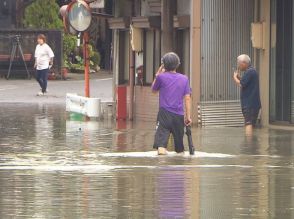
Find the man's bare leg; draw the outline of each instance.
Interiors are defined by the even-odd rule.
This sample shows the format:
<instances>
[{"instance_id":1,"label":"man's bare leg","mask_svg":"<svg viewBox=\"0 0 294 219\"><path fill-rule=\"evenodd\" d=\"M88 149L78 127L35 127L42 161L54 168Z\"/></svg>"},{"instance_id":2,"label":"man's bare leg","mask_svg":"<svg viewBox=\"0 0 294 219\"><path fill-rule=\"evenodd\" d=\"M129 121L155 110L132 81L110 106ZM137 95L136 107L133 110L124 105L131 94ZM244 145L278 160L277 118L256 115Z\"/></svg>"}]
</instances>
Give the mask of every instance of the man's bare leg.
<instances>
[{"instance_id":1,"label":"man's bare leg","mask_svg":"<svg viewBox=\"0 0 294 219\"><path fill-rule=\"evenodd\" d=\"M253 125L247 125L246 124L245 129L246 136L252 136L253 132Z\"/></svg>"}]
</instances>

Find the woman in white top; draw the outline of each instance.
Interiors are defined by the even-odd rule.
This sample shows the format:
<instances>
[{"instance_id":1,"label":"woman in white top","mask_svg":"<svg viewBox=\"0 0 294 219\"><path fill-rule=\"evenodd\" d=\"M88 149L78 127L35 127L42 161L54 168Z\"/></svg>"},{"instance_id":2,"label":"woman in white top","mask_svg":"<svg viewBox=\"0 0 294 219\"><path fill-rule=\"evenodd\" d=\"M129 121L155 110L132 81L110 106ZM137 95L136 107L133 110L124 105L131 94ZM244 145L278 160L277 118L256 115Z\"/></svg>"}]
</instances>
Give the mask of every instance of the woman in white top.
<instances>
[{"instance_id":1,"label":"woman in white top","mask_svg":"<svg viewBox=\"0 0 294 219\"><path fill-rule=\"evenodd\" d=\"M44 95L47 91L47 83L49 70L49 66L53 66L53 62L54 54L52 50L46 43L46 39L45 35L42 34L38 35L37 40L38 45L36 46L35 55L35 63L34 67L36 68L37 72L36 78L39 83L42 91L37 94L40 96Z\"/></svg>"}]
</instances>

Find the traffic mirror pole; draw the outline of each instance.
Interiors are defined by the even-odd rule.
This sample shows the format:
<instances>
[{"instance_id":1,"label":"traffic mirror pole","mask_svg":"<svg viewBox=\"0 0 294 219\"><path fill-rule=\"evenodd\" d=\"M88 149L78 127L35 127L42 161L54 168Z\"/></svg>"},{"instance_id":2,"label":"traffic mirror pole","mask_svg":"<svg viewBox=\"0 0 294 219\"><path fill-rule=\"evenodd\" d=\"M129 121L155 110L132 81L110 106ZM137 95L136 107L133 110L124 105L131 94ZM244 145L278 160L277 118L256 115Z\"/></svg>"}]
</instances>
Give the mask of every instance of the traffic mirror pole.
<instances>
[{"instance_id":1,"label":"traffic mirror pole","mask_svg":"<svg viewBox=\"0 0 294 219\"><path fill-rule=\"evenodd\" d=\"M87 31L86 30L83 34L83 45L84 65L85 83L85 97L90 97L90 87L89 78L90 68L89 51L89 35Z\"/></svg>"}]
</instances>

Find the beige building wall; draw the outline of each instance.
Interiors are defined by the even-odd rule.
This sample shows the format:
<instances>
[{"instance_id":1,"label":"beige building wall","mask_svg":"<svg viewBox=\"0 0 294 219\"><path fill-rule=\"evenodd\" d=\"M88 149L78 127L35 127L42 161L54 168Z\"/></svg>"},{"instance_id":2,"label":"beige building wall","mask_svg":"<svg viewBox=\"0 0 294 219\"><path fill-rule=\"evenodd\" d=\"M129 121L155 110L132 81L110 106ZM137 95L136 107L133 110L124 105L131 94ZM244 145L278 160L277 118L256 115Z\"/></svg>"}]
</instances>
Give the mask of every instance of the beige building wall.
<instances>
[{"instance_id":1,"label":"beige building wall","mask_svg":"<svg viewBox=\"0 0 294 219\"><path fill-rule=\"evenodd\" d=\"M159 106L158 100L159 98L158 94L156 94L152 93L151 87L147 86L135 86L135 95L134 112L136 116L136 118L140 121L154 122L154 124L156 123L157 115L158 110Z\"/></svg>"},{"instance_id":2,"label":"beige building wall","mask_svg":"<svg viewBox=\"0 0 294 219\"><path fill-rule=\"evenodd\" d=\"M191 42L190 61L191 65L190 67L191 69L190 76L192 91L192 118L195 125L198 125L198 104L200 101L200 86L201 56L201 0L193 0L192 2L191 9L192 7L191 16Z\"/></svg>"},{"instance_id":3,"label":"beige building wall","mask_svg":"<svg viewBox=\"0 0 294 219\"><path fill-rule=\"evenodd\" d=\"M264 30L264 38L266 47L262 50L260 50L260 67L259 65L260 73L260 90L262 106L261 114L262 124L264 126L268 126L269 124L269 98L270 70L269 68L270 64L270 0L261 0L260 11L260 22L264 22L265 27Z\"/></svg>"}]
</instances>

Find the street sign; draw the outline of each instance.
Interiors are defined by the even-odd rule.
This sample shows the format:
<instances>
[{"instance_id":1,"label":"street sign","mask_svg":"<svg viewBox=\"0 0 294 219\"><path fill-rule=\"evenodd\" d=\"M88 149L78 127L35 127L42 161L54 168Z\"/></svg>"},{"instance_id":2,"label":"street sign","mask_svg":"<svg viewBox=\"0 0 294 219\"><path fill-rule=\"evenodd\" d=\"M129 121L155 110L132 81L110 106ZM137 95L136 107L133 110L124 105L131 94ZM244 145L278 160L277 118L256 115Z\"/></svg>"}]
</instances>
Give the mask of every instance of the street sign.
<instances>
[{"instance_id":1,"label":"street sign","mask_svg":"<svg viewBox=\"0 0 294 219\"><path fill-rule=\"evenodd\" d=\"M90 8L94 8L92 9L97 8L99 9L100 8L104 8L105 4L105 0L97 0L92 3L90 3Z\"/></svg>"}]
</instances>

